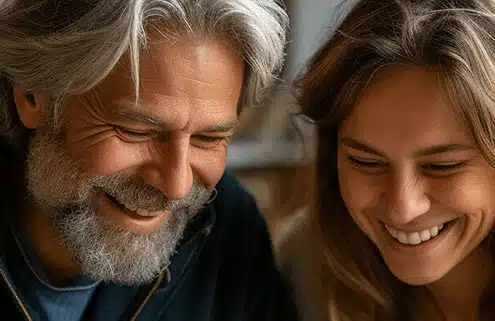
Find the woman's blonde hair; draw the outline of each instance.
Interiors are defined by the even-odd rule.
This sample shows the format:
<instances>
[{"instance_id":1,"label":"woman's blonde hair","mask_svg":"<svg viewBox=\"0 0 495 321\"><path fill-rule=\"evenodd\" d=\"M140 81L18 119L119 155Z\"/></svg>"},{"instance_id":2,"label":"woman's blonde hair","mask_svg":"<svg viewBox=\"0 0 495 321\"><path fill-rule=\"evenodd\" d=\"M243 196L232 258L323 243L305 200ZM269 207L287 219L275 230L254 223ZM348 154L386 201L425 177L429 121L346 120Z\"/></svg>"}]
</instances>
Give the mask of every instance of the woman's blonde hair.
<instances>
[{"instance_id":1,"label":"woman's blonde hair","mask_svg":"<svg viewBox=\"0 0 495 321\"><path fill-rule=\"evenodd\" d=\"M354 223L345 206L340 193L337 171L337 141L339 125L349 114L363 90L378 71L403 65L421 66L437 71L438 79L452 106L459 114L473 135L483 155L491 165L495 167L495 0L363 0L354 5L330 38L316 53L297 83L299 101L304 115L316 122L318 140L316 170L317 189L313 221L316 234L321 236L323 251L323 281L325 285L330 317L332 321L411 320L414 312L415 298L426 297L417 293L425 290L407 285L397 280L387 268L376 248L362 231ZM489 311L494 300L493 287L488 287L479 309L483 320L492 318L495 311Z\"/></svg>"}]
</instances>

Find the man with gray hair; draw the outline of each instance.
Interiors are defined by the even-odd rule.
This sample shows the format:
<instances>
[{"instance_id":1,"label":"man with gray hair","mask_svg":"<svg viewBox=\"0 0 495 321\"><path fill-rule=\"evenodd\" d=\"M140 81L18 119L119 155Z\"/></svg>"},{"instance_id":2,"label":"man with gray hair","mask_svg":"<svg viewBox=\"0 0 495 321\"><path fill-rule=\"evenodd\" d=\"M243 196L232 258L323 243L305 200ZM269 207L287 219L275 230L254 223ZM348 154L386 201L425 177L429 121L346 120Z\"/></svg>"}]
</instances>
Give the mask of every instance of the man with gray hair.
<instances>
[{"instance_id":1,"label":"man with gray hair","mask_svg":"<svg viewBox=\"0 0 495 321\"><path fill-rule=\"evenodd\" d=\"M3 315L24 320L142 320L230 320L292 320L295 316L291 295L286 289L275 266L266 226L253 199L225 170L227 147L242 108L256 102L275 79L283 64L288 19L283 7L273 0L0 0L0 202L0 303Z\"/></svg>"}]
</instances>

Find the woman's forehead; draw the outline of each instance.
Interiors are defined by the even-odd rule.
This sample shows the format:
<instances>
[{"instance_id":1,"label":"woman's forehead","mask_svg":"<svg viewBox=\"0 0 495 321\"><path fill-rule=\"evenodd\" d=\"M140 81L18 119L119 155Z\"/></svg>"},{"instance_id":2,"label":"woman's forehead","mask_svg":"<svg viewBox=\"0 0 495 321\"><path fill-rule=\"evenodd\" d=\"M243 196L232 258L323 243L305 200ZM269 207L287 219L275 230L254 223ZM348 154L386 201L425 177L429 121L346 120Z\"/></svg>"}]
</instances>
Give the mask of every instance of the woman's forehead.
<instances>
[{"instance_id":1,"label":"woman's forehead","mask_svg":"<svg viewBox=\"0 0 495 321\"><path fill-rule=\"evenodd\" d=\"M422 145L453 143L468 143L472 141L471 134L455 109L450 104L437 80L436 74L427 69L414 67L401 67L377 76L373 84L364 90L360 99L353 108L349 116L342 124L340 134L349 135L355 138L382 144L395 143L405 144L409 142Z\"/></svg>"}]
</instances>

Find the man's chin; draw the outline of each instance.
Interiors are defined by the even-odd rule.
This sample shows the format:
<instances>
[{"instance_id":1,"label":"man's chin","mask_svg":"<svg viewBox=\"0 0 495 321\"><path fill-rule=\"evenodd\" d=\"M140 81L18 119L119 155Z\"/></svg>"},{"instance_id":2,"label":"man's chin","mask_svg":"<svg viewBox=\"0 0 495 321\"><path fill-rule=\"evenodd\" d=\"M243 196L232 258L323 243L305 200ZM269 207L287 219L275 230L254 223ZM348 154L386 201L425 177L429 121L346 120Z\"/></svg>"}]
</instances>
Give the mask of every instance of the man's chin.
<instances>
[{"instance_id":1,"label":"man's chin","mask_svg":"<svg viewBox=\"0 0 495 321\"><path fill-rule=\"evenodd\" d=\"M133 267L129 267L125 270L117 270L112 272L111 274L106 271L96 270L94 266L86 267L83 264L82 268L82 272L84 276L95 282L102 281L100 282L111 283L124 286L138 286L148 284L152 282L163 272L164 269L161 265L160 268L154 269L149 268L144 270L140 267L135 266Z\"/></svg>"},{"instance_id":2,"label":"man's chin","mask_svg":"<svg viewBox=\"0 0 495 321\"><path fill-rule=\"evenodd\" d=\"M169 262L172 255L175 251L187 223L186 216L175 212L153 233L143 234L129 233L130 229L125 229L99 214L93 209L86 207L59 215L55 219L56 230L63 242L63 246L70 252L75 261L81 268L83 274L91 279L127 285L134 285L151 282Z\"/></svg>"}]
</instances>

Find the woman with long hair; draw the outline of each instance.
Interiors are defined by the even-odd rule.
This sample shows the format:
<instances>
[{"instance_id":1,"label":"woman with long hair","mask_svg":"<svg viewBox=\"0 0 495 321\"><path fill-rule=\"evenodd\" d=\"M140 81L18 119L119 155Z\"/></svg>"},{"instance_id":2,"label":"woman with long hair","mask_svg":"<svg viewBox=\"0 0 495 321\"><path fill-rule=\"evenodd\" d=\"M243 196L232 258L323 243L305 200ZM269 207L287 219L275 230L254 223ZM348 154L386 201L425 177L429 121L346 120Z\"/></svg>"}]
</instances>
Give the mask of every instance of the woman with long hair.
<instances>
[{"instance_id":1,"label":"woman with long hair","mask_svg":"<svg viewBox=\"0 0 495 321\"><path fill-rule=\"evenodd\" d=\"M317 125L316 191L306 230L316 242L312 245L321 255L313 258L315 268L294 286L301 289L301 283L317 285L325 317L333 321L456 320L474 321L495 319L494 303L493 262L494 252L492 238L495 221L495 0L363 0L357 2L332 34L331 38L317 51L297 84L302 113ZM300 307L304 315L314 308L307 299ZM304 261L300 250L293 260Z\"/></svg>"}]
</instances>

